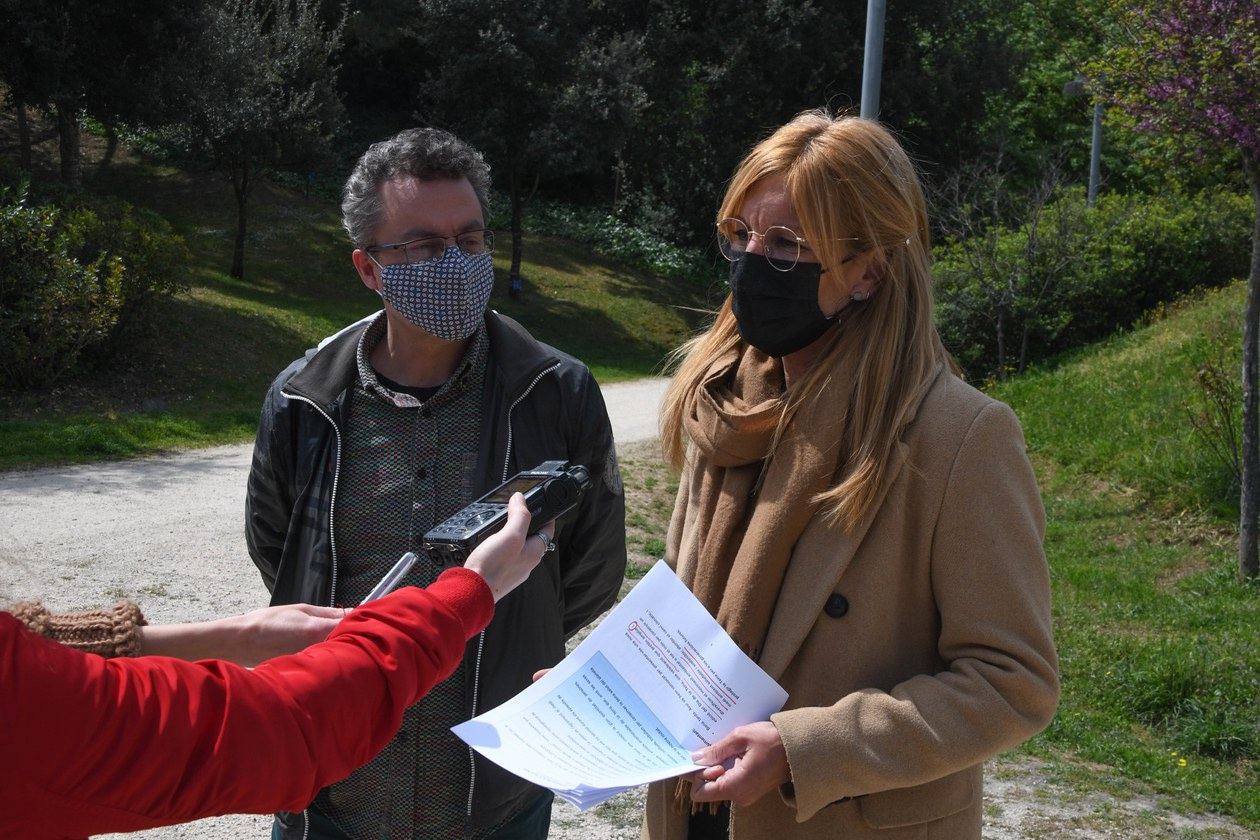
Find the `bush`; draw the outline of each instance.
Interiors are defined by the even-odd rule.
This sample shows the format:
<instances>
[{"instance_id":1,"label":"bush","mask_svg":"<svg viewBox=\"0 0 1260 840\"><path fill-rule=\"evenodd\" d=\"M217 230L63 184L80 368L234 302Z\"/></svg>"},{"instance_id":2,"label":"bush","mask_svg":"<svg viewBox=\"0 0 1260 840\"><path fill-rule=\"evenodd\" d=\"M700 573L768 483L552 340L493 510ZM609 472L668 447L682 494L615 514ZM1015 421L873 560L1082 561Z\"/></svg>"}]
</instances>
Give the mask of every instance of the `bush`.
<instances>
[{"instance_id":1,"label":"bush","mask_svg":"<svg viewBox=\"0 0 1260 840\"><path fill-rule=\"evenodd\" d=\"M704 249L675 244L666 236L626 222L607 212L552 201L534 200L526 207L523 224L526 229L539 234L558 236L590 246L598 253L615 258L632 267L665 277L689 280L707 287L717 278L725 278L727 265L713 254L706 254ZM506 219L494 218L492 225L506 228L508 223ZM505 198L498 206L508 205Z\"/></svg>"},{"instance_id":2,"label":"bush","mask_svg":"<svg viewBox=\"0 0 1260 840\"><path fill-rule=\"evenodd\" d=\"M73 255L81 262L91 262L108 255L115 255L123 262L122 289L122 305L116 321L101 349L106 356L112 355L150 325L157 303L163 299L187 290L188 286L183 270L191 258L183 238L172 232L169 223L156 213L134 207L119 199L94 199L73 212L85 215L78 227L81 238Z\"/></svg>"},{"instance_id":3,"label":"bush","mask_svg":"<svg viewBox=\"0 0 1260 840\"><path fill-rule=\"evenodd\" d=\"M998 343L1001 326L1007 369L1023 369L1027 365L1098 340L1139 323L1150 311L1197 288L1223 286L1248 272L1253 208L1250 198L1220 189L1187 195L1102 195L1092 207L1085 207L1083 194L1075 189L1062 194L1040 214L1036 229L998 229L985 244L988 265L1000 266L999 276L981 279L971 267L977 243L947 242L934 250L938 298L938 324L948 347L973 378L1000 377Z\"/></svg>"},{"instance_id":4,"label":"bush","mask_svg":"<svg viewBox=\"0 0 1260 840\"><path fill-rule=\"evenodd\" d=\"M27 183L0 187L0 386L27 388L47 386L82 365L89 347L94 363L108 358L146 323L156 301L185 288L178 273L189 257L182 239L172 234L165 221L120 202L70 196L63 206L33 203Z\"/></svg>"},{"instance_id":5,"label":"bush","mask_svg":"<svg viewBox=\"0 0 1260 840\"><path fill-rule=\"evenodd\" d=\"M0 190L0 383L21 388L51 383L75 365L83 348L106 339L123 306L121 259L104 254L84 264L70 254L80 246L82 219L69 218L54 207L30 207L26 190L15 194L7 188Z\"/></svg>"}]
</instances>

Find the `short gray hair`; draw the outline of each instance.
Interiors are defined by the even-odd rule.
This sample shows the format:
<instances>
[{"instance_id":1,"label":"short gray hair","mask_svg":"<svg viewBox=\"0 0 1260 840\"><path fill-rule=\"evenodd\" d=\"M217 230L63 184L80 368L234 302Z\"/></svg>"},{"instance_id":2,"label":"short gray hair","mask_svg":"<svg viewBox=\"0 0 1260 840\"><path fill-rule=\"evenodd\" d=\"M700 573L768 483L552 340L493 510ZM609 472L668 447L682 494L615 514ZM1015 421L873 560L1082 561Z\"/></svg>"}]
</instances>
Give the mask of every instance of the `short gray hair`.
<instances>
[{"instance_id":1,"label":"short gray hair","mask_svg":"<svg viewBox=\"0 0 1260 840\"><path fill-rule=\"evenodd\" d=\"M361 157L344 185L342 201L343 224L353 244L360 248L375 244L371 240L382 213L380 187L384 182L400 177L411 176L423 181L466 178L473 188L480 204L484 219L489 220L490 169L480 152L445 130L434 128L416 128L403 131L391 138L373 144Z\"/></svg>"}]
</instances>

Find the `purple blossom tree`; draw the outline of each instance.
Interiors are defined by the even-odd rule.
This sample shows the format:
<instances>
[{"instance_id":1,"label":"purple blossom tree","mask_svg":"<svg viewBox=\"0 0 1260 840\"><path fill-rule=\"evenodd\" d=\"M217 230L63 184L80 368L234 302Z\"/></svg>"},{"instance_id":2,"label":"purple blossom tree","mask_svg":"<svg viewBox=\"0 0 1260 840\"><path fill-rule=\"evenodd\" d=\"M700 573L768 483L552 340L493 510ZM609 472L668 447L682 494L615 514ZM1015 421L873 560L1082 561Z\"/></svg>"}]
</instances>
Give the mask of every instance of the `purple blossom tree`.
<instances>
[{"instance_id":1,"label":"purple blossom tree","mask_svg":"<svg viewBox=\"0 0 1260 840\"><path fill-rule=\"evenodd\" d=\"M1260 516L1260 344L1260 114L1260 1L1244 0L1101 0L1098 5L1106 36L1103 54L1085 66L1085 75L1116 109L1116 116L1141 131L1158 135L1175 161L1213 161L1241 167L1257 209L1252 235L1252 251L1243 334L1243 429L1239 569L1240 578L1259 578Z\"/></svg>"}]
</instances>

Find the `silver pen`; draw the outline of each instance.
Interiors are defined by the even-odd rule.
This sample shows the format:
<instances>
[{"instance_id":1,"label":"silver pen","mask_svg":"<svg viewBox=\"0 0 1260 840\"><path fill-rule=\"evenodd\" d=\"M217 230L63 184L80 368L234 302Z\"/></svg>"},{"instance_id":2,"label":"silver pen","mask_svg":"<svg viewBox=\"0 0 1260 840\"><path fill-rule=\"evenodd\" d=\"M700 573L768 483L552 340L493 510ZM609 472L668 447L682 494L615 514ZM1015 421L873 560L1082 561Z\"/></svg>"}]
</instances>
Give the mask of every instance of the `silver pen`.
<instances>
[{"instance_id":1,"label":"silver pen","mask_svg":"<svg viewBox=\"0 0 1260 840\"><path fill-rule=\"evenodd\" d=\"M414 552L405 552L390 570L362 601L361 605L382 597L396 588L403 578L411 569L418 558Z\"/></svg>"}]
</instances>

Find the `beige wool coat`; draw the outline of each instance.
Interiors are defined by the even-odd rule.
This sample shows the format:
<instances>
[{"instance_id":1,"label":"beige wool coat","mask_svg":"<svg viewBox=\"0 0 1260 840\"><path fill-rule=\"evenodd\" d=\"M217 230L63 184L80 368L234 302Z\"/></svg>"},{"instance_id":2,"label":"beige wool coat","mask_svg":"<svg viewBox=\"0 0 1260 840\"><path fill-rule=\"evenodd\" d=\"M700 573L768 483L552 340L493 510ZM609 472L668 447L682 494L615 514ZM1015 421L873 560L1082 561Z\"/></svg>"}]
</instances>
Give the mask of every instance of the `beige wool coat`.
<instances>
[{"instance_id":1,"label":"beige wool coat","mask_svg":"<svg viewBox=\"0 0 1260 840\"><path fill-rule=\"evenodd\" d=\"M1053 717L1059 695L1057 660L1052 637L1048 572L1043 547L1046 518L1019 424L1012 410L943 371L927 392L901 441L899 462L885 492L853 534L827 526L816 515L793 550L759 663L790 694L784 709L772 717L784 744L793 780L749 807L733 807L731 835L736 840L964 840L981 837L982 762L1040 732ZM665 556L685 583L692 579L699 522L691 515L700 471L685 466ZM686 816L673 806L674 779L651 785L642 835L649 840L675 840L686 836Z\"/></svg>"}]
</instances>

